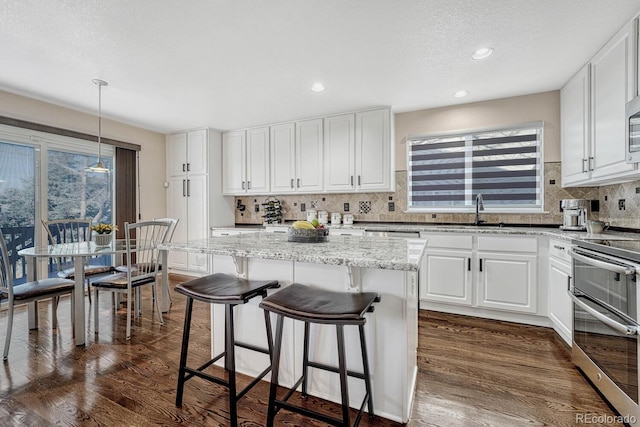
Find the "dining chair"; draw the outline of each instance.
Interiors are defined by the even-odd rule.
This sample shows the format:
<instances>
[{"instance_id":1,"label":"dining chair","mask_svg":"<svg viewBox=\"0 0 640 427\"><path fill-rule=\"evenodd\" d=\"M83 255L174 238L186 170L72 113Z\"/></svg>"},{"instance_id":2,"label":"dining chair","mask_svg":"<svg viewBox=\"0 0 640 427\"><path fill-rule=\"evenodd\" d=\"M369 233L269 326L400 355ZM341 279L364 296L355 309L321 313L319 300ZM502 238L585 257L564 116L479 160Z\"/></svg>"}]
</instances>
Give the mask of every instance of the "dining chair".
<instances>
[{"instance_id":1,"label":"dining chair","mask_svg":"<svg viewBox=\"0 0 640 427\"><path fill-rule=\"evenodd\" d=\"M71 320L73 325L74 313L74 280L59 278L49 278L25 283L14 286L13 272L5 239L1 229L0 230L0 302L8 301L8 319L3 356L3 360L7 361L12 332L14 311L14 306L34 302L45 299L51 299L52 309L52 329L57 328L57 308L59 301L59 297L67 294L71 295Z\"/></svg>"},{"instance_id":2,"label":"dining chair","mask_svg":"<svg viewBox=\"0 0 640 427\"><path fill-rule=\"evenodd\" d=\"M160 221L169 223L169 228L166 239L163 243L171 242L177 226L179 219L169 218L154 218L153 221ZM121 272L125 272L130 268L126 265L116 266L116 271ZM158 272L161 272L163 267L161 263L159 263L158 268ZM169 295L169 300L172 304L172 297L170 292ZM136 268L134 263L133 268Z\"/></svg>"},{"instance_id":3,"label":"dining chair","mask_svg":"<svg viewBox=\"0 0 640 427\"><path fill-rule=\"evenodd\" d=\"M92 219L59 219L47 221L42 220L43 225L47 232L49 241L51 245L67 243L73 243L90 242L92 238L91 228L92 224ZM89 285L90 279L100 275L112 274L115 270L114 266L108 265L91 265L87 257L84 268L84 274L86 279L89 302L92 302L90 289ZM73 280L75 276L74 262L72 258L63 258L59 257L55 259L58 270L58 277Z\"/></svg>"},{"instance_id":4,"label":"dining chair","mask_svg":"<svg viewBox=\"0 0 640 427\"><path fill-rule=\"evenodd\" d=\"M94 304L95 334L99 333L99 307L98 300L100 291L108 291L113 293L126 294L127 321L126 326L126 340L131 338L132 308L136 319L141 313L140 287L144 285L151 285L154 304L157 312L160 325L164 325L157 295L157 283L156 279L160 268L159 252L158 245L164 242L169 232L171 223L167 221L152 220L135 223L125 223L126 265L131 267L126 270L91 282L94 293ZM135 301L134 308L130 305Z\"/></svg>"}]
</instances>

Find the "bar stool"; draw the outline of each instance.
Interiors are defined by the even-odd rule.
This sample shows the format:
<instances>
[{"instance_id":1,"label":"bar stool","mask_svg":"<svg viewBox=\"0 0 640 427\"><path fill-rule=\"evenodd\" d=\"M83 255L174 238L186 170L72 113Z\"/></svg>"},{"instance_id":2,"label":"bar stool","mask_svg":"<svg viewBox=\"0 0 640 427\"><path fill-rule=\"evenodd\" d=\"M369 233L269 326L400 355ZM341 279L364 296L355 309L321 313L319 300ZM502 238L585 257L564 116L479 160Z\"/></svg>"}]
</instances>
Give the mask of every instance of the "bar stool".
<instances>
[{"instance_id":1,"label":"bar stool","mask_svg":"<svg viewBox=\"0 0 640 427\"><path fill-rule=\"evenodd\" d=\"M337 426L349 426L349 400L347 382L347 376L364 379L366 392L353 426L358 426L367 403L369 416L373 417L373 401L371 389L369 366L364 331L365 318L364 313L374 311L373 303L381 301L378 293L350 293L334 292L316 289L298 283L294 283L262 300L259 306L266 311L277 314L276 332L272 360L272 369L267 421L267 426L273 426L275 416L281 408ZM287 402L296 389L302 384L302 396L307 397L307 377L309 367L339 373L341 386L342 419L333 417L292 404ZM284 317L305 322L302 375L282 399L276 399ZM335 325L337 333L338 361L338 368L309 360L309 337L310 323ZM359 329L360 341L363 364L363 373L355 372L347 369L345 352L344 325L357 325Z\"/></svg>"},{"instance_id":2,"label":"bar stool","mask_svg":"<svg viewBox=\"0 0 640 427\"><path fill-rule=\"evenodd\" d=\"M236 341L234 335L234 306L241 304L245 304L251 299L258 296L265 298L268 290L280 287L278 281L264 281L248 280L221 273L216 273L177 285L175 290L187 297L176 399L176 406L181 408L185 382L195 376L226 387L229 392L230 422L232 426L237 426L237 401L241 398L271 370L271 365L263 371L248 385L238 393L236 389L235 354L235 346L270 355L272 354L272 334L269 314L265 311L265 319L267 335L268 348L262 348L249 344ZM191 368L186 366L189 341L193 299L212 304L225 304L225 340L224 351L197 368ZM228 380L202 372L222 357L225 357L225 369L228 373Z\"/></svg>"}]
</instances>

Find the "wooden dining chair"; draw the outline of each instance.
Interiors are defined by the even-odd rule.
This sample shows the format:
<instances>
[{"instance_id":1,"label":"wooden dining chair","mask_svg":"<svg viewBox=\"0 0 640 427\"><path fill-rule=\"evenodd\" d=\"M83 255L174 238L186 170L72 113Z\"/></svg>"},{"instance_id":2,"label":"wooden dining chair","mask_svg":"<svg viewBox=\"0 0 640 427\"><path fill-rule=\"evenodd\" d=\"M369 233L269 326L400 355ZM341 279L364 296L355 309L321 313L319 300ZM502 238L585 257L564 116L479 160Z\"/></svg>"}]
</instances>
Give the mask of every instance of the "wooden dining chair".
<instances>
[{"instance_id":1,"label":"wooden dining chair","mask_svg":"<svg viewBox=\"0 0 640 427\"><path fill-rule=\"evenodd\" d=\"M130 224L125 222L126 252L126 265L131 267L126 270L91 282L94 293L95 334L99 333L99 307L98 300L100 291L107 291L126 295L127 314L126 333L126 340L131 338L132 308L136 319L141 313L141 305L140 288L144 285L151 285L153 298L159 321L163 326L163 320L157 296L157 277L160 267L159 251L158 246L165 241L169 232L171 223L167 221L153 220ZM135 301L135 306L131 307L132 301Z\"/></svg>"},{"instance_id":2,"label":"wooden dining chair","mask_svg":"<svg viewBox=\"0 0 640 427\"><path fill-rule=\"evenodd\" d=\"M74 280L59 278L49 278L25 283L14 286L14 279L9 254L2 230L0 228L0 302L8 301L8 319L3 356L3 360L7 360L12 332L14 310L14 306L47 299L51 299L52 303L52 328L57 328L57 308L59 301L59 297L67 294L71 295L71 318L73 326L74 312Z\"/></svg>"},{"instance_id":3,"label":"wooden dining chair","mask_svg":"<svg viewBox=\"0 0 640 427\"><path fill-rule=\"evenodd\" d=\"M57 219L59 220L41 221L48 234L49 243L53 245L67 243L75 243L90 242L92 238L91 228L92 224L92 219ZM84 268L84 274L86 279L89 301L91 303L91 294L89 285L90 279L97 276L111 274L115 271L115 267L111 265L91 265L87 257ZM73 280L75 276L74 262L72 258L67 258L57 257L55 260L58 271L58 277Z\"/></svg>"}]
</instances>

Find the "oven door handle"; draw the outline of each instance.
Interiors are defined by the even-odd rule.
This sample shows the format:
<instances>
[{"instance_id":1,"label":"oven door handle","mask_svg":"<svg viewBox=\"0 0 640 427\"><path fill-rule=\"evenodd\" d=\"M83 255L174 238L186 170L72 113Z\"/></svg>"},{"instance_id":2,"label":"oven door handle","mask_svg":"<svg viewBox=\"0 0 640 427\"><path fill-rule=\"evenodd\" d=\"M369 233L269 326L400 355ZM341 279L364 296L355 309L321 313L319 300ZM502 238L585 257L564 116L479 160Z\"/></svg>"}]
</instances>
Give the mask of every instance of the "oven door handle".
<instances>
[{"instance_id":1,"label":"oven door handle","mask_svg":"<svg viewBox=\"0 0 640 427\"><path fill-rule=\"evenodd\" d=\"M636 274L636 268L630 266L626 266L614 264L577 253L573 250L569 250L569 255L574 259L596 267L605 269L613 272L622 274L627 275L631 275Z\"/></svg>"},{"instance_id":2,"label":"oven door handle","mask_svg":"<svg viewBox=\"0 0 640 427\"><path fill-rule=\"evenodd\" d=\"M569 295L575 304L590 315L594 317L601 322L605 324L615 330L619 332L630 336L633 335L638 335L638 327L630 325L624 325L611 319L595 310L587 305L578 298L573 292L569 291Z\"/></svg>"}]
</instances>

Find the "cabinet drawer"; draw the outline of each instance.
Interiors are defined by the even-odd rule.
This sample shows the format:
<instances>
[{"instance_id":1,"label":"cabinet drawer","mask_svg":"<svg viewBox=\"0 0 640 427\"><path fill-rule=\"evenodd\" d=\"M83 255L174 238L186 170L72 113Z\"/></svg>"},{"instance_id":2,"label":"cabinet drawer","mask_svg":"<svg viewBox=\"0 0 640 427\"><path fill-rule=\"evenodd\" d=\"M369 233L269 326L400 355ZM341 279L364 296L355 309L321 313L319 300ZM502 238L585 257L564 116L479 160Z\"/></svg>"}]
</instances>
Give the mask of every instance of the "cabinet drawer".
<instances>
[{"instance_id":1,"label":"cabinet drawer","mask_svg":"<svg viewBox=\"0 0 640 427\"><path fill-rule=\"evenodd\" d=\"M492 237L478 236L478 250L491 251L525 252L532 253L537 253L537 237Z\"/></svg>"},{"instance_id":2,"label":"cabinet drawer","mask_svg":"<svg viewBox=\"0 0 640 427\"><path fill-rule=\"evenodd\" d=\"M432 247L460 249L472 249L472 241L473 237L470 235L442 234L429 234L421 233L421 238L425 238L428 240L427 247L432 248Z\"/></svg>"},{"instance_id":3,"label":"cabinet drawer","mask_svg":"<svg viewBox=\"0 0 640 427\"><path fill-rule=\"evenodd\" d=\"M549 242L549 255L552 257L558 258L567 262L571 264L571 258L569 254L569 251L572 245L568 242L560 240L555 240L551 239Z\"/></svg>"}]
</instances>

